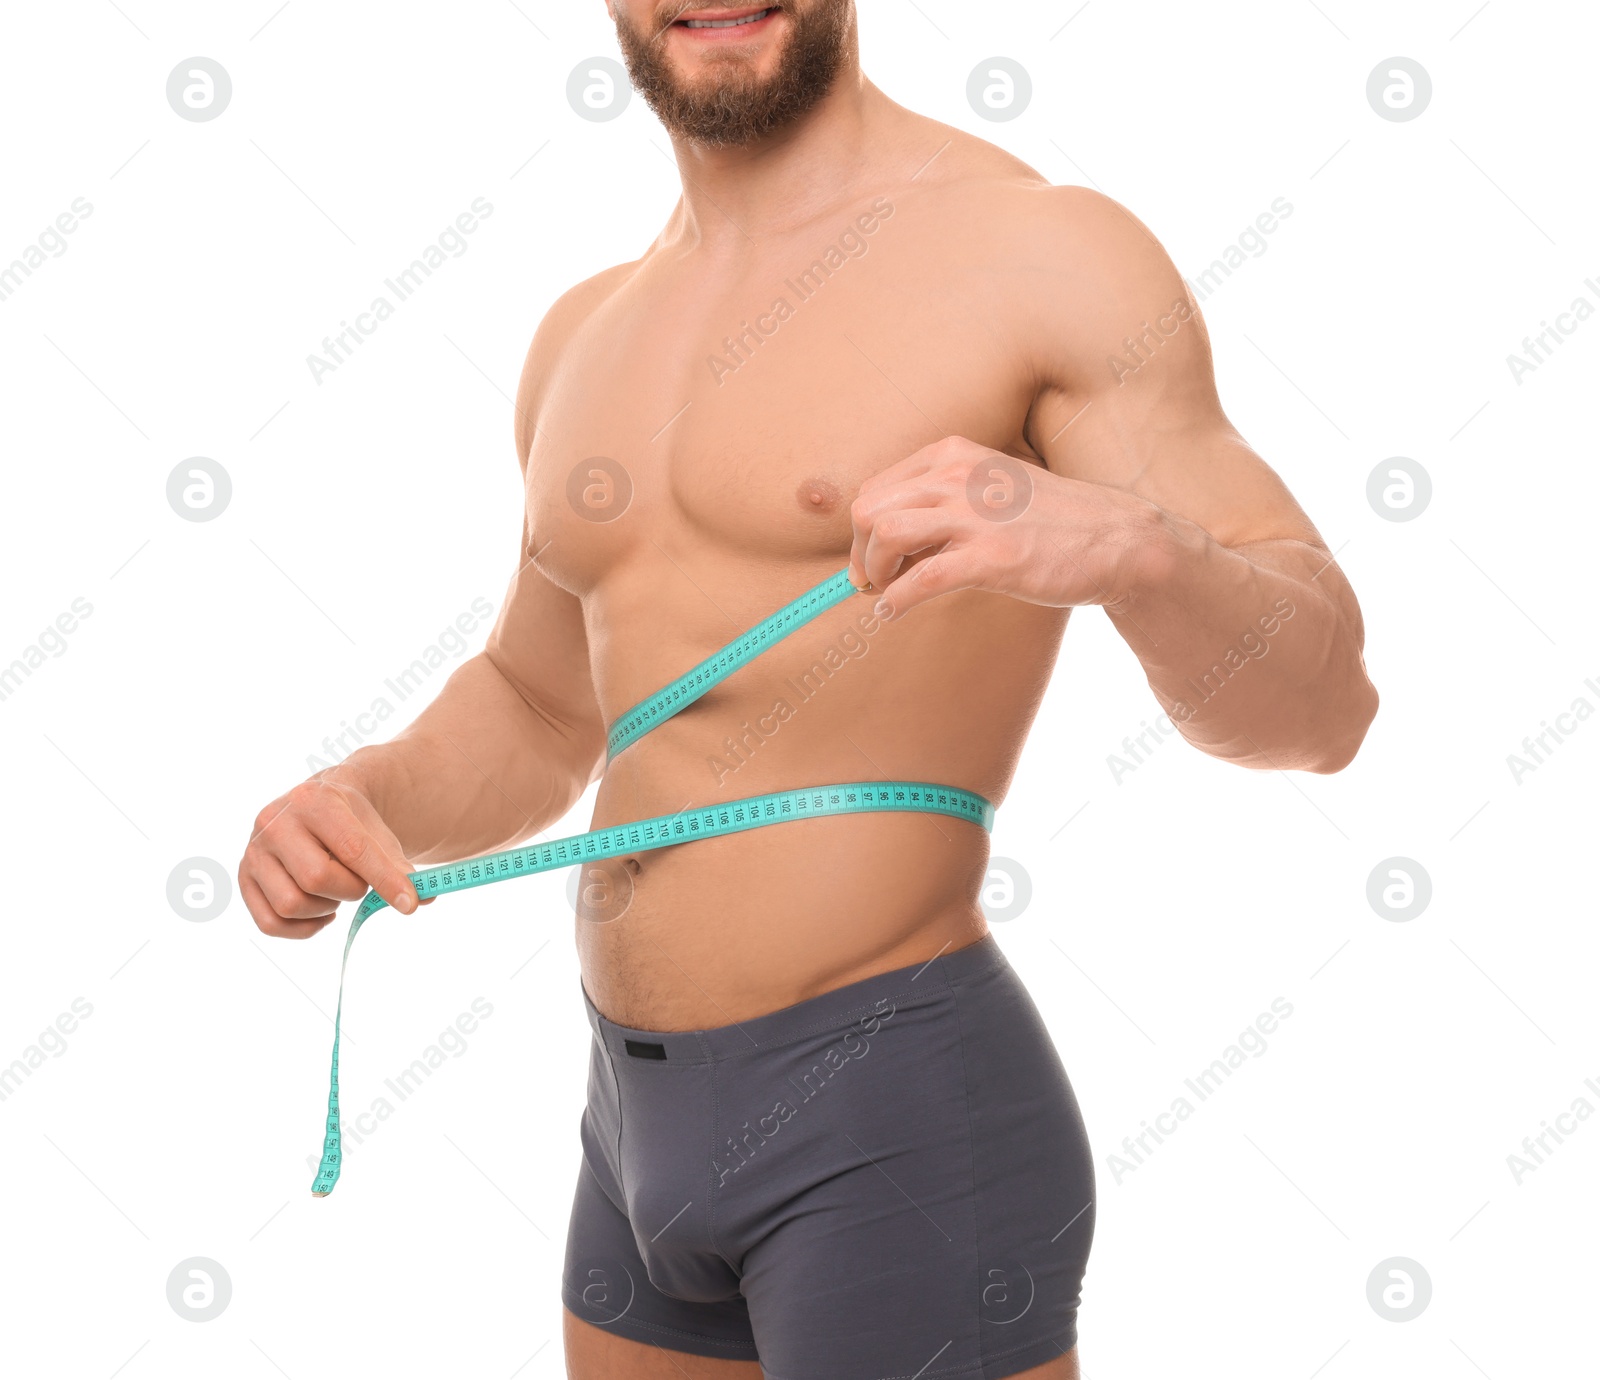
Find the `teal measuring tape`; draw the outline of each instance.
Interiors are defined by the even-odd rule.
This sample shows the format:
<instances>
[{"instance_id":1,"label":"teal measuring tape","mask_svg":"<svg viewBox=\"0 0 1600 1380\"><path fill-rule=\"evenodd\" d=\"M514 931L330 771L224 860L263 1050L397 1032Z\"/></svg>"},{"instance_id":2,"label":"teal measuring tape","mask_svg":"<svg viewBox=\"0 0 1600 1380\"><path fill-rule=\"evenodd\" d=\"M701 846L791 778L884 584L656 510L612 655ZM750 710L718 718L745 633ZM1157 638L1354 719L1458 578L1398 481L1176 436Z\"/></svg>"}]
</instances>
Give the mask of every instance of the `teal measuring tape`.
<instances>
[{"instance_id":1,"label":"teal measuring tape","mask_svg":"<svg viewBox=\"0 0 1600 1380\"><path fill-rule=\"evenodd\" d=\"M849 582L847 567L793 601L621 716L607 734L608 762L627 746L697 700L733 672L743 667L772 645L856 592Z\"/></svg>"},{"instance_id":2,"label":"teal measuring tape","mask_svg":"<svg viewBox=\"0 0 1600 1380\"><path fill-rule=\"evenodd\" d=\"M862 781L800 788L695 808L426 869L407 875L420 899L577 864L800 819L870 812L910 812L940 814L969 820L989 831L994 819L994 805L977 793L935 783L900 781ZM623 715L608 733L608 760L696 700L783 637L845 600L853 591L846 569L822 582ZM339 1040L345 972L354 938L368 918L389 904L373 890L360 903L352 919L342 955L323 1155L312 1188L314 1196L327 1197L339 1179L343 1153L339 1113Z\"/></svg>"}]
</instances>

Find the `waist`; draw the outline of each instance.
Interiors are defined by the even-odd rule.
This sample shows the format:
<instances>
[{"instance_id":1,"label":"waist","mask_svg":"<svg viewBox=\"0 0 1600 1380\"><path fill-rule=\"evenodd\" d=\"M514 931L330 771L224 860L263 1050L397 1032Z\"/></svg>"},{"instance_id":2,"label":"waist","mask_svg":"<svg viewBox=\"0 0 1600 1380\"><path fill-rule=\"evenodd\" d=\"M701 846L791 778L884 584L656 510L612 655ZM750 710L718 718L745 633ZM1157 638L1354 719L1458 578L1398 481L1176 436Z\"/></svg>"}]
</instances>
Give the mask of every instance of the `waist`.
<instances>
[{"instance_id":1,"label":"waist","mask_svg":"<svg viewBox=\"0 0 1600 1380\"><path fill-rule=\"evenodd\" d=\"M978 896L987 860L987 833L955 819L887 813L820 818L587 866L578 875L575 936L585 982L601 1011L631 1024L681 1030L738 1022L885 969L965 946L986 931Z\"/></svg>"},{"instance_id":2,"label":"waist","mask_svg":"<svg viewBox=\"0 0 1600 1380\"><path fill-rule=\"evenodd\" d=\"M883 1018L887 1012L941 999L955 986L1007 961L992 934L986 933L959 946L949 946L917 962L881 965L874 972L830 987L825 990L733 1021L706 1026L631 1024L602 1013L602 1002L590 993L587 973L579 987L593 1035L615 1055L681 1062L706 1062L786 1046L817 1032L839 1028L862 1019Z\"/></svg>"},{"instance_id":3,"label":"waist","mask_svg":"<svg viewBox=\"0 0 1600 1380\"><path fill-rule=\"evenodd\" d=\"M696 842L695 846L625 854L585 871L576 898L578 948L585 976L602 1009L635 1021L686 1028L757 1014L906 958L964 944L985 930L978 898L990 835L960 817L893 810L811 818ZM969 790L982 774L960 735L885 743L882 735L826 731L818 716L805 723L774 721L774 735L762 740L760 720L740 713L751 731L719 746L713 730L730 721L727 702L707 698L666 723L609 765L596 796L592 828L687 808L706 809L815 781L887 778L903 767L919 778Z\"/></svg>"}]
</instances>

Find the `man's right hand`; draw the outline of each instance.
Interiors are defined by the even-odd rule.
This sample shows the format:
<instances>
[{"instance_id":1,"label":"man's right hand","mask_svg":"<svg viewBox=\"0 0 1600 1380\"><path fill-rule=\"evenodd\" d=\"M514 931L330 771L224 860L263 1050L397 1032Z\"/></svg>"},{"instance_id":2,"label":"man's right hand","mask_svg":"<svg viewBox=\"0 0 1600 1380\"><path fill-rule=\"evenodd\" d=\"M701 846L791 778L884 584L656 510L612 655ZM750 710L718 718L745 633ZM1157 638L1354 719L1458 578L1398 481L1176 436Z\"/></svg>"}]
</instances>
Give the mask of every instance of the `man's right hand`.
<instances>
[{"instance_id":1,"label":"man's right hand","mask_svg":"<svg viewBox=\"0 0 1600 1380\"><path fill-rule=\"evenodd\" d=\"M353 787L324 777L312 777L267 805L256 817L253 833L237 872L241 894L259 929L272 936L308 938L336 917L338 902L360 900L371 887L399 912L411 913L419 902L406 874L419 870L407 862L398 841L366 796Z\"/></svg>"}]
</instances>

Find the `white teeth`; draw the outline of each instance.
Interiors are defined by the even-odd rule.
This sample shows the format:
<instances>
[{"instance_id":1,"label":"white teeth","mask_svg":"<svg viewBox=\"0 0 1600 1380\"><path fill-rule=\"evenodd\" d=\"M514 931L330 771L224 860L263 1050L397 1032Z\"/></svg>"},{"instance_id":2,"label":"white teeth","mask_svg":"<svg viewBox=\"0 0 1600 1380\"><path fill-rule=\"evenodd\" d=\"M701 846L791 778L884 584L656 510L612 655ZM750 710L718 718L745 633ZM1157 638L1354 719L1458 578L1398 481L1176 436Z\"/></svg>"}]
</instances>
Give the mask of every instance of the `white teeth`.
<instances>
[{"instance_id":1,"label":"white teeth","mask_svg":"<svg viewBox=\"0 0 1600 1380\"><path fill-rule=\"evenodd\" d=\"M723 28L741 26L755 22L766 17L770 10L764 10L741 18L722 20L687 20L683 21L688 28Z\"/></svg>"}]
</instances>

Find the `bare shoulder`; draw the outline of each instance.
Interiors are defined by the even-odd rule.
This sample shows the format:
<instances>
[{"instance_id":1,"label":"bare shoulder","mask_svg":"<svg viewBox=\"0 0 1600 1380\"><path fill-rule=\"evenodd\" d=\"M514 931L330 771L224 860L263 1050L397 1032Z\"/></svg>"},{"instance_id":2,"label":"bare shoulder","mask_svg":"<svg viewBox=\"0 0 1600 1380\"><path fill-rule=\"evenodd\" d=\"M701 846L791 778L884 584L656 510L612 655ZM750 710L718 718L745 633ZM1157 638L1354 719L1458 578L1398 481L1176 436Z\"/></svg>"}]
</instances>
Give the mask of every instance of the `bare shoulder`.
<instances>
[{"instance_id":1,"label":"bare shoulder","mask_svg":"<svg viewBox=\"0 0 1600 1380\"><path fill-rule=\"evenodd\" d=\"M636 274L644 259L611 266L567 289L550 305L536 330L524 362L517 393L514 424L516 447L520 463L526 469L532 442L535 421L546 384L560 365L562 352L583 324Z\"/></svg>"},{"instance_id":2,"label":"bare shoulder","mask_svg":"<svg viewBox=\"0 0 1600 1380\"><path fill-rule=\"evenodd\" d=\"M1003 239L1003 247L1032 269L1054 269L1057 281L1068 288L1126 290L1172 285L1181 281L1168 254L1151 228L1126 206L1097 190L1077 185L1014 188L1010 195L996 194L995 234Z\"/></svg>"},{"instance_id":3,"label":"bare shoulder","mask_svg":"<svg viewBox=\"0 0 1600 1380\"><path fill-rule=\"evenodd\" d=\"M1058 186L1024 175L997 159L957 160L927 195L941 199L929 221L942 227L942 241L968 265L982 265L971 281L983 295L991 318L1039 377L1085 376L1097 379L1108 355L1116 355L1150 323L1174 317L1196 323L1165 355L1201 371L1209 371L1209 352L1199 310L1181 273L1152 230L1133 211L1097 190L1075 185Z\"/></svg>"},{"instance_id":4,"label":"bare shoulder","mask_svg":"<svg viewBox=\"0 0 1600 1380\"><path fill-rule=\"evenodd\" d=\"M1129 208L1096 190L1078 186L1046 186L995 196L994 252L1016 268L1004 283L1007 315L1017 328L1018 339L1035 359L1057 364L1103 362L1106 352L1166 313L1198 321L1198 309L1179 270L1153 231ZM1205 364L1204 331L1198 327L1185 333L1182 347L1167 353Z\"/></svg>"},{"instance_id":5,"label":"bare shoulder","mask_svg":"<svg viewBox=\"0 0 1600 1380\"><path fill-rule=\"evenodd\" d=\"M919 205L929 213L924 219L965 262L997 265L1000 276L1025 285L1030 298L1045 286L1053 307L1062 305L1061 294L1144 295L1155 288L1163 293L1180 278L1153 231L1128 208L1098 190L1076 185L1056 185L1018 157L975 135L919 115L903 122L901 165L911 169L901 195L909 210Z\"/></svg>"}]
</instances>

